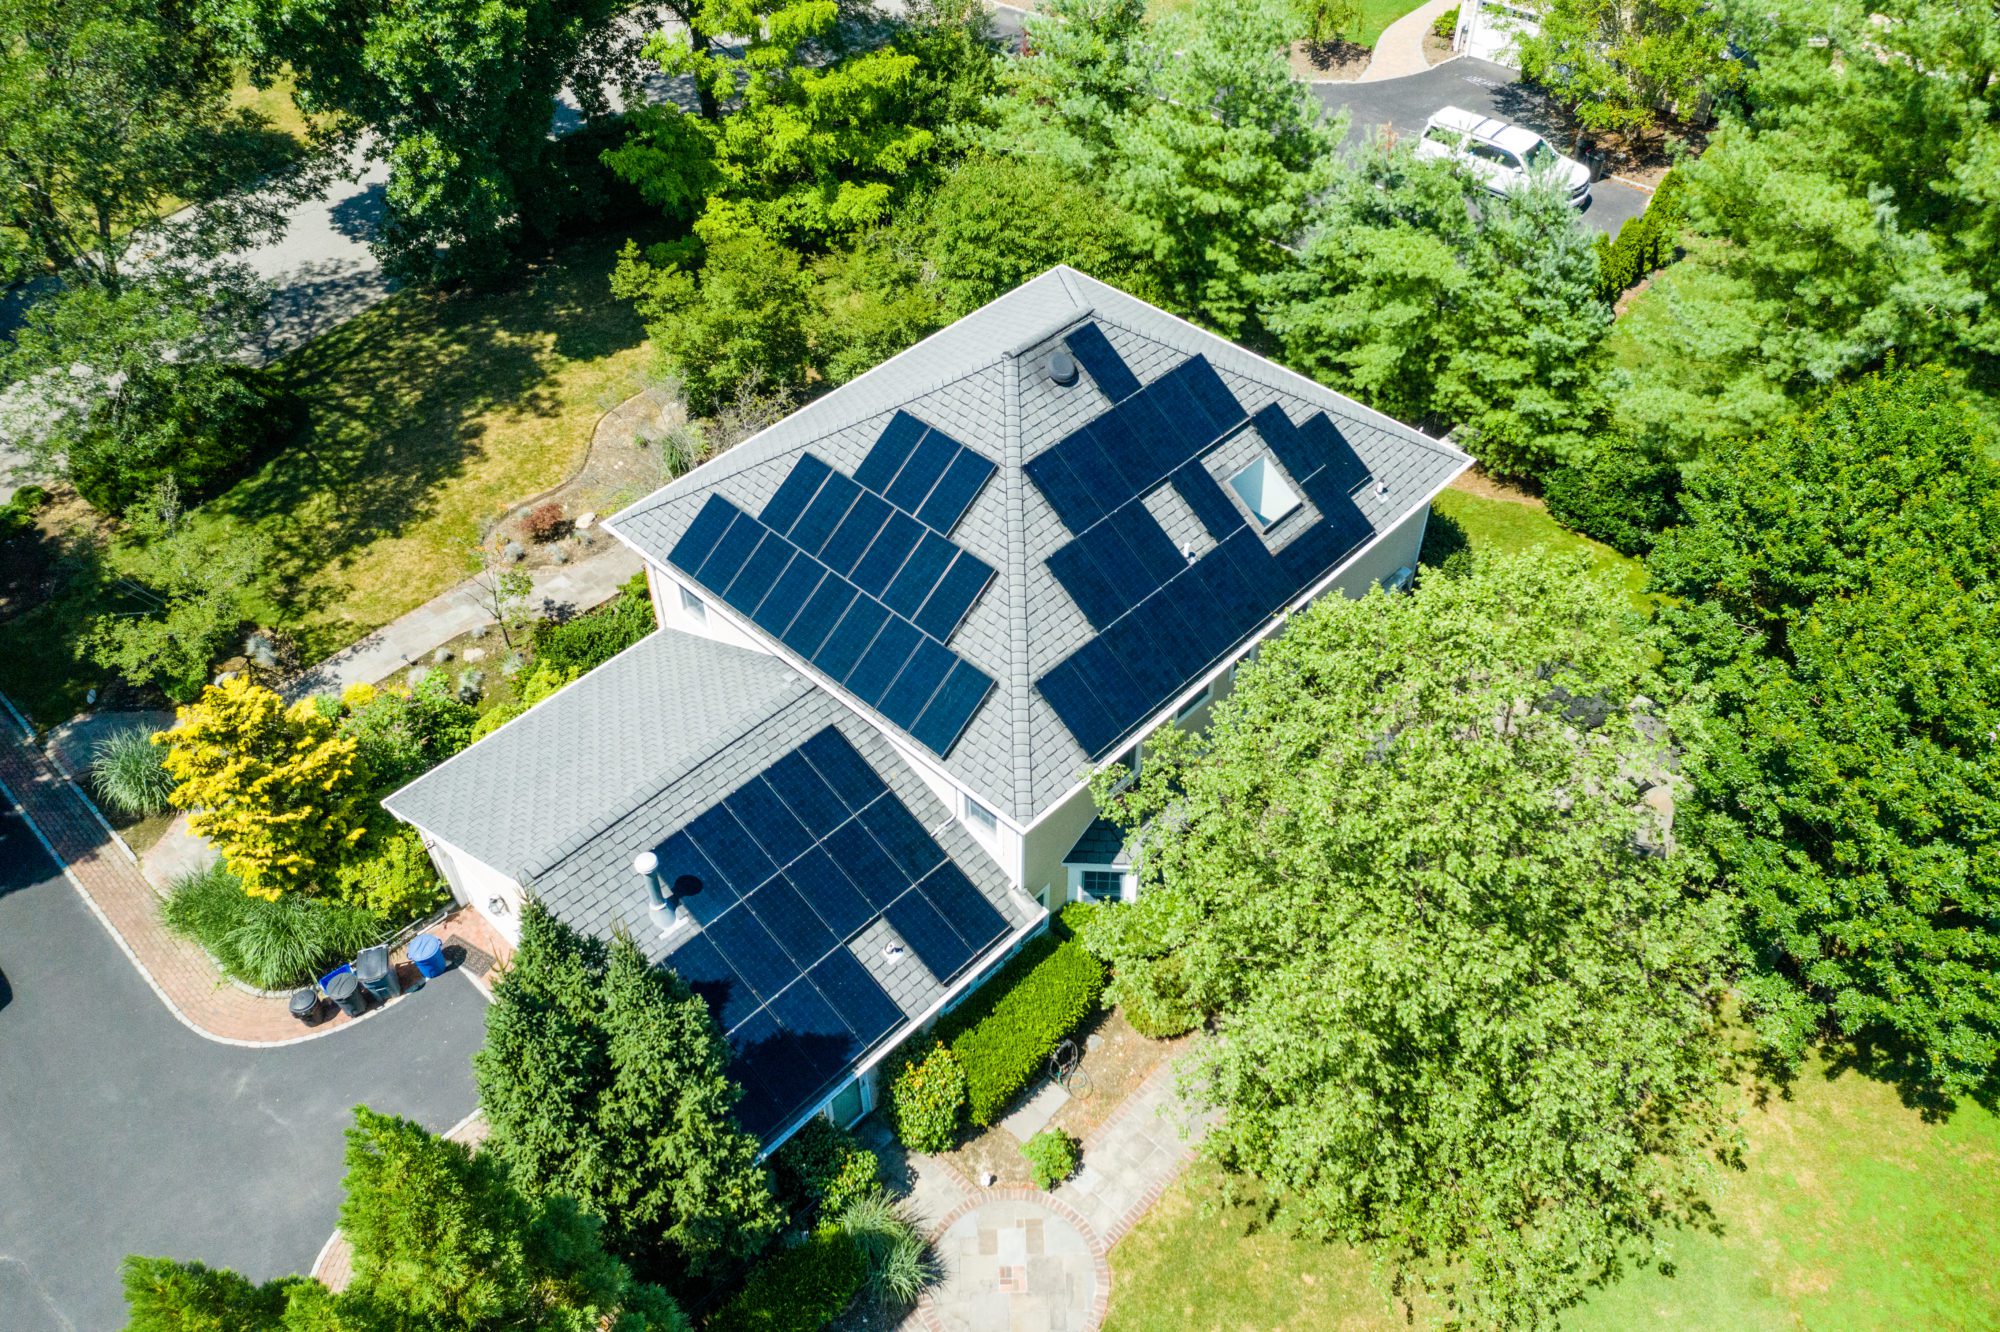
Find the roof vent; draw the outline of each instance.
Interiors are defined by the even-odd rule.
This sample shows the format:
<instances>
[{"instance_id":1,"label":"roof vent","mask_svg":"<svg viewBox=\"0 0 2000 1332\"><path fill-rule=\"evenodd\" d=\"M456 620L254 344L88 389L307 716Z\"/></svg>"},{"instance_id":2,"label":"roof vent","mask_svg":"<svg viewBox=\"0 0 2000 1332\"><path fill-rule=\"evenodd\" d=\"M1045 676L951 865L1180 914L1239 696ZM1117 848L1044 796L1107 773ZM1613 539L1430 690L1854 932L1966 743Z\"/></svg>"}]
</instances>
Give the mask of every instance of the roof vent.
<instances>
[{"instance_id":1,"label":"roof vent","mask_svg":"<svg viewBox=\"0 0 2000 1332\"><path fill-rule=\"evenodd\" d=\"M892 942L885 945L882 951L883 958L891 965L898 963L904 958L907 950L902 943Z\"/></svg>"},{"instance_id":2,"label":"roof vent","mask_svg":"<svg viewBox=\"0 0 2000 1332\"><path fill-rule=\"evenodd\" d=\"M1389 494L1389 488L1385 481L1377 480L1374 486L1374 493L1377 499L1386 499Z\"/></svg>"},{"instance_id":3,"label":"roof vent","mask_svg":"<svg viewBox=\"0 0 2000 1332\"><path fill-rule=\"evenodd\" d=\"M1079 373L1077 362L1067 350L1059 348L1049 354L1046 364L1047 374L1054 383L1063 387L1072 386L1078 381Z\"/></svg>"},{"instance_id":4,"label":"roof vent","mask_svg":"<svg viewBox=\"0 0 2000 1332\"><path fill-rule=\"evenodd\" d=\"M636 855L632 863L633 872L645 881L651 911L662 914L657 918L662 932L669 932L690 918L687 907L676 892L669 888L659 870L658 856L653 851L642 851Z\"/></svg>"}]
</instances>

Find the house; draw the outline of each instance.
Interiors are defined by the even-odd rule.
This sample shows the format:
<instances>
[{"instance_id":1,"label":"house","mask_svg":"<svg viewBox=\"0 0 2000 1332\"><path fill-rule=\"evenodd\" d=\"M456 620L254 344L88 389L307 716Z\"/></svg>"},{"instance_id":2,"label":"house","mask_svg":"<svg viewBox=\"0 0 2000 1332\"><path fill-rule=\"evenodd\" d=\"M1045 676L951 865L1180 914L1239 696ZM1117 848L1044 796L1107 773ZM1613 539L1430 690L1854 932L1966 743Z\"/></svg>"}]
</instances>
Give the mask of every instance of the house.
<instances>
[{"instance_id":1,"label":"house","mask_svg":"<svg viewBox=\"0 0 2000 1332\"><path fill-rule=\"evenodd\" d=\"M1332 588L1351 595L1411 577L1433 497L1472 461L1462 453L1086 276L1057 267L803 409L608 520L610 530L644 557L662 630L387 799L392 812L417 827L455 893L513 935L525 892L580 930L629 933L710 1002L734 1049L745 1124L774 1145L816 1112L850 1122L875 1103L874 1066L994 969L1060 905L1079 896L1129 898L1136 888L1122 834L1096 814L1086 781L1101 764L1138 761L1141 737L1167 720L1199 725L1243 658L1292 611Z\"/></svg>"}]
</instances>

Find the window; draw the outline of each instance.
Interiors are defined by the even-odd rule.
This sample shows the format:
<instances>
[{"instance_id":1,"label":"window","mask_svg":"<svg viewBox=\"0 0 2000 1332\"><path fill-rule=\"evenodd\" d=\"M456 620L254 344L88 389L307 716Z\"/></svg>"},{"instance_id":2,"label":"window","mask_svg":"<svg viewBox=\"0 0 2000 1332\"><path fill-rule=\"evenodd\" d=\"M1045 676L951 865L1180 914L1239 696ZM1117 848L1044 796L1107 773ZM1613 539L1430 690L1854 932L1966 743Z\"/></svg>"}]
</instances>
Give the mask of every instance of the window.
<instances>
[{"instance_id":1,"label":"window","mask_svg":"<svg viewBox=\"0 0 2000 1332\"><path fill-rule=\"evenodd\" d=\"M964 814L966 821L980 831L988 835L997 834L997 817L995 813L969 796L964 796Z\"/></svg>"},{"instance_id":2,"label":"window","mask_svg":"<svg viewBox=\"0 0 2000 1332\"><path fill-rule=\"evenodd\" d=\"M1544 141L1537 139L1527 152L1527 160L1530 167L1538 170L1550 167L1558 161L1558 156Z\"/></svg>"},{"instance_id":3,"label":"window","mask_svg":"<svg viewBox=\"0 0 2000 1332\"><path fill-rule=\"evenodd\" d=\"M1174 716L1177 722L1184 720L1204 706L1210 700L1210 688L1205 688L1180 707Z\"/></svg>"},{"instance_id":4,"label":"window","mask_svg":"<svg viewBox=\"0 0 2000 1332\"><path fill-rule=\"evenodd\" d=\"M1273 458L1264 454L1230 479L1230 485L1260 527L1267 530L1299 506L1299 499L1284 478Z\"/></svg>"},{"instance_id":5,"label":"window","mask_svg":"<svg viewBox=\"0 0 2000 1332\"><path fill-rule=\"evenodd\" d=\"M1082 870L1081 875L1081 891L1087 899L1099 901L1115 901L1122 900L1125 874L1114 870Z\"/></svg>"},{"instance_id":6,"label":"window","mask_svg":"<svg viewBox=\"0 0 2000 1332\"><path fill-rule=\"evenodd\" d=\"M683 609L698 621L706 622L706 605L697 594L684 585L679 585L680 602Z\"/></svg>"},{"instance_id":7,"label":"window","mask_svg":"<svg viewBox=\"0 0 2000 1332\"><path fill-rule=\"evenodd\" d=\"M1476 142L1471 145L1471 152L1476 156L1506 168L1516 170L1520 169L1520 162L1513 154L1497 146L1481 142Z\"/></svg>"}]
</instances>

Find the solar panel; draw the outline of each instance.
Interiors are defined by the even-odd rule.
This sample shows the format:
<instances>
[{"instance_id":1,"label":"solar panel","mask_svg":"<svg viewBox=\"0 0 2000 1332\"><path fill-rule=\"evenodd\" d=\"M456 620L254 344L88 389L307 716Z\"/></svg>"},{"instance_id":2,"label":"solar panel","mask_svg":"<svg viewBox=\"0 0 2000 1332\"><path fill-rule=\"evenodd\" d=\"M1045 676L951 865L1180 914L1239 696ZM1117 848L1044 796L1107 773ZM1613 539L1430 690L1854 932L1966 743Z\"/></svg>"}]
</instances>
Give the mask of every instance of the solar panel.
<instances>
[{"instance_id":1,"label":"solar panel","mask_svg":"<svg viewBox=\"0 0 2000 1332\"><path fill-rule=\"evenodd\" d=\"M784 873L767 882L746 900L746 905L800 969L808 967L840 943Z\"/></svg>"},{"instance_id":2,"label":"solar panel","mask_svg":"<svg viewBox=\"0 0 2000 1332\"><path fill-rule=\"evenodd\" d=\"M739 894L695 844L688 832L683 829L655 850L659 872L675 892L684 897L691 913L699 923L706 924L738 900Z\"/></svg>"},{"instance_id":3,"label":"solar panel","mask_svg":"<svg viewBox=\"0 0 2000 1332\"><path fill-rule=\"evenodd\" d=\"M919 892L911 891L901 895L884 910L884 917L928 969L941 980L948 982L971 960L973 952L939 912Z\"/></svg>"},{"instance_id":4,"label":"solar panel","mask_svg":"<svg viewBox=\"0 0 2000 1332\"><path fill-rule=\"evenodd\" d=\"M699 568L698 575L710 586L719 590L726 587L755 551L766 530L752 518L739 512L734 514L734 520L727 531L723 533Z\"/></svg>"},{"instance_id":5,"label":"solar panel","mask_svg":"<svg viewBox=\"0 0 2000 1332\"><path fill-rule=\"evenodd\" d=\"M880 599L926 533L922 525L901 512L892 512L882 528L849 575L851 581L861 590Z\"/></svg>"},{"instance_id":6,"label":"solar panel","mask_svg":"<svg viewBox=\"0 0 2000 1332\"><path fill-rule=\"evenodd\" d=\"M962 734L994 686L994 680L961 659L954 663L952 670L922 713L908 729L917 740L939 754L948 753Z\"/></svg>"},{"instance_id":7,"label":"solar panel","mask_svg":"<svg viewBox=\"0 0 2000 1332\"><path fill-rule=\"evenodd\" d=\"M811 846L815 838L762 778L756 776L723 800L724 805L751 834L776 866L786 865Z\"/></svg>"},{"instance_id":8,"label":"solar panel","mask_svg":"<svg viewBox=\"0 0 2000 1332\"><path fill-rule=\"evenodd\" d=\"M709 1007L718 1024L726 1031L753 1014L762 1002L742 980L705 935L697 933L673 951L665 961Z\"/></svg>"},{"instance_id":9,"label":"solar panel","mask_svg":"<svg viewBox=\"0 0 2000 1332\"><path fill-rule=\"evenodd\" d=\"M865 654L882 628L890 619L889 613L880 604L865 596L857 596L814 658L814 663L835 681L845 681Z\"/></svg>"},{"instance_id":10,"label":"solar panel","mask_svg":"<svg viewBox=\"0 0 2000 1332\"><path fill-rule=\"evenodd\" d=\"M718 805L707 811L684 829L720 876L720 881L740 894L748 892L775 871L776 867L724 806Z\"/></svg>"},{"instance_id":11,"label":"solar panel","mask_svg":"<svg viewBox=\"0 0 2000 1332\"><path fill-rule=\"evenodd\" d=\"M796 751L813 767L851 812L858 812L887 791L880 777L835 729L827 728L818 732Z\"/></svg>"},{"instance_id":12,"label":"solar panel","mask_svg":"<svg viewBox=\"0 0 2000 1332\"><path fill-rule=\"evenodd\" d=\"M886 502L871 493L858 490L852 505L820 552L819 557L828 567L843 575L849 575L866 552L878 533L895 511Z\"/></svg>"},{"instance_id":13,"label":"solar panel","mask_svg":"<svg viewBox=\"0 0 2000 1332\"><path fill-rule=\"evenodd\" d=\"M1071 532L1081 532L1104 515L1105 509L1086 485L1070 471L1057 445L1024 462L1023 470Z\"/></svg>"},{"instance_id":14,"label":"solar panel","mask_svg":"<svg viewBox=\"0 0 2000 1332\"><path fill-rule=\"evenodd\" d=\"M914 618L918 627L941 643L949 641L956 629L993 576L993 570L981 561L961 551L937 582Z\"/></svg>"},{"instance_id":15,"label":"solar panel","mask_svg":"<svg viewBox=\"0 0 2000 1332\"><path fill-rule=\"evenodd\" d=\"M892 616L887 618L871 645L845 681L848 688L871 706L879 706L897 676L923 639L922 635L908 622Z\"/></svg>"},{"instance_id":16,"label":"solar panel","mask_svg":"<svg viewBox=\"0 0 2000 1332\"><path fill-rule=\"evenodd\" d=\"M896 577L891 581L881 598L889 608L913 622L919 610L960 552L950 541L926 531Z\"/></svg>"},{"instance_id":17,"label":"solar panel","mask_svg":"<svg viewBox=\"0 0 2000 1332\"><path fill-rule=\"evenodd\" d=\"M736 576L723 591L724 600L747 615L754 615L758 607L794 557L794 548L782 538L773 533L767 533Z\"/></svg>"},{"instance_id":18,"label":"solar panel","mask_svg":"<svg viewBox=\"0 0 2000 1332\"><path fill-rule=\"evenodd\" d=\"M898 800L884 800L873 804L859 814L860 820L906 877L912 879L919 878L945 859L945 854L922 825Z\"/></svg>"},{"instance_id":19,"label":"solar panel","mask_svg":"<svg viewBox=\"0 0 2000 1332\"><path fill-rule=\"evenodd\" d=\"M879 494L886 489L929 428L905 411L897 410L854 474L854 480Z\"/></svg>"},{"instance_id":20,"label":"solar panel","mask_svg":"<svg viewBox=\"0 0 2000 1332\"><path fill-rule=\"evenodd\" d=\"M834 576L816 561L800 554L792 560L759 607L755 617L760 625L782 640L794 621L823 581Z\"/></svg>"},{"instance_id":21,"label":"solar panel","mask_svg":"<svg viewBox=\"0 0 2000 1332\"><path fill-rule=\"evenodd\" d=\"M816 847L787 869L787 876L799 893L837 938L846 939L864 927L877 910L860 892L823 847ZM866 831L857 829L864 838Z\"/></svg>"},{"instance_id":22,"label":"solar panel","mask_svg":"<svg viewBox=\"0 0 2000 1332\"><path fill-rule=\"evenodd\" d=\"M906 512L916 514L961 447L947 436L932 429L923 437L902 468L883 493L885 498Z\"/></svg>"},{"instance_id":23,"label":"solar panel","mask_svg":"<svg viewBox=\"0 0 2000 1332\"><path fill-rule=\"evenodd\" d=\"M842 949L830 953L808 973L808 980L832 1006L863 1047L871 1046L902 1022L903 1014L891 998L849 951Z\"/></svg>"},{"instance_id":24,"label":"solar panel","mask_svg":"<svg viewBox=\"0 0 2000 1332\"><path fill-rule=\"evenodd\" d=\"M966 449L961 449L915 516L940 533L949 534L996 468L990 462Z\"/></svg>"},{"instance_id":25,"label":"solar panel","mask_svg":"<svg viewBox=\"0 0 2000 1332\"><path fill-rule=\"evenodd\" d=\"M1211 539L1222 541L1243 528L1243 521L1211 474L1198 461L1184 464L1171 475L1174 488L1201 522Z\"/></svg>"},{"instance_id":26,"label":"solar panel","mask_svg":"<svg viewBox=\"0 0 2000 1332\"><path fill-rule=\"evenodd\" d=\"M917 719L958 660L953 655L930 640L920 638L917 646L881 701L880 708L887 715Z\"/></svg>"},{"instance_id":27,"label":"solar panel","mask_svg":"<svg viewBox=\"0 0 2000 1332\"><path fill-rule=\"evenodd\" d=\"M793 1041L814 1079L821 1084L840 1076L861 1052L859 1041L834 1009L809 982L801 978L771 1002L770 1011Z\"/></svg>"},{"instance_id":28,"label":"solar panel","mask_svg":"<svg viewBox=\"0 0 2000 1332\"><path fill-rule=\"evenodd\" d=\"M791 812L816 840L829 832L847 817L848 809L800 751L792 751L763 773L762 778Z\"/></svg>"},{"instance_id":29,"label":"solar panel","mask_svg":"<svg viewBox=\"0 0 2000 1332\"><path fill-rule=\"evenodd\" d=\"M751 911L740 908L726 912L704 927L706 935L746 983L767 1000L785 986L797 973L797 967Z\"/></svg>"},{"instance_id":30,"label":"solar panel","mask_svg":"<svg viewBox=\"0 0 2000 1332\"><path fill-rule=\"evenodd\" d=\"M823 842L823 848L867 901L871 911L877 911L902 891L908 880L867 829L859 821L846 824Z\"/></svg>"},{"instance_id":31,"label":"solar panel","mask_svg":"<svg viewBox=\"0 0 2000 1332\"><path fill-rule=\"evenodd\" d=\"M862 492L860 488L839 473L831 473L789 531L789 538L802 550L817 556Z\"/></svg>"},{"instance_id":32,"label":"solar panel","mask_svg":"<svg viewBox=\"0 0 2000 1332\"><path fill-rule=\"evenodd\" d=\"M700 511L671 551L669 558L675 564L693 573L700 568L739 512L720 495L710 495Z\"/></svg>"},{"instance_id":33,"label":"solar panel","mask_svg":"<svg viewBox=\"0 0 2000 1332\"><path fill-rule=\"evenodd\" d=\"M1139 390L1139 383L1126 366L1100 328L1094 322L1084 324L1066 335L1065 345L1105 395L1115 403Z\"/></svg>"},{"instance_id":34,"label":"solar panel","mask_svg":"<svg viewBox=\"0 0 2000 1332\"><path fill-rule=\"evenodd\" d=\"M843 579L829 572L790 625L780 636L782 642L808 659L816 661L822 645L857 597L857 591Z\"/></svg>"},{"instance_id":35,"label":"solar panel","mask_svg":"<svg viewBox=\"0 0 2000 1332\"><path fill-rule=\"evenodd\" d=\"M956 864L946 861L918 884L918 889L974 952L982 951L1001 937L1007 930L1007 920L977 889Z\"/></svg>"},{"instance_id":36,"label":"solar panel","mask_svg":"<svg viewBox=\"0 0 2000 1332\"><path fill-rule=\"evenodd\" d=\"M797 460L771 499L767 501L759 516L767 526L782 534L791 532L795 522L814 498L824 482L832 473L832 469L815 455L805 454Z\"/></svg>"}]
</instances>

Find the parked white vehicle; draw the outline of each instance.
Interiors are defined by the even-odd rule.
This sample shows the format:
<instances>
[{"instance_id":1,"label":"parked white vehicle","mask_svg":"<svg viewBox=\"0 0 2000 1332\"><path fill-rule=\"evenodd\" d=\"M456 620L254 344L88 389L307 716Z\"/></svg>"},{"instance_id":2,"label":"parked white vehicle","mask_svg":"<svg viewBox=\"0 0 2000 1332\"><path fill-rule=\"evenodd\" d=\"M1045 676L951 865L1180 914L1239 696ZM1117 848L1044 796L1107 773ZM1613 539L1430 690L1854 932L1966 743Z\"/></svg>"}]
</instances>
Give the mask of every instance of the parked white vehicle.
<instances>
[{"instance_id":1,"label":"parked white vehicle","mask_svg":"<svg viewBox=\"0 0 2000 1332\"><path fill-rule=\"evenodd\" d=\"M1591 185L1590 168L1553 150L1542 137L1527 129L1456 107L1445 107L1430 117L1415 153L1420 158L1444 158L1463 162L1492 193L1504 195L1543 175L1551 176L1567 191L1572 204L1581 207L1589 200Z\"/></svg>"}]
</instances>

